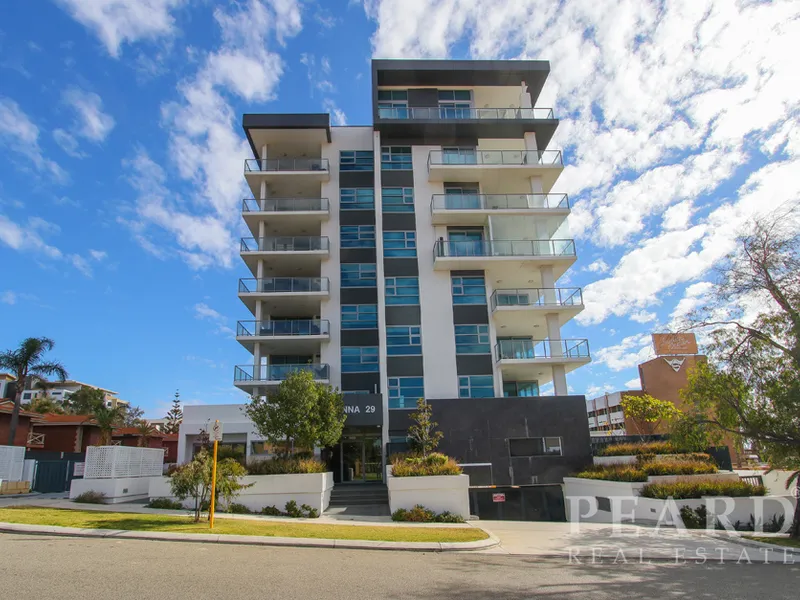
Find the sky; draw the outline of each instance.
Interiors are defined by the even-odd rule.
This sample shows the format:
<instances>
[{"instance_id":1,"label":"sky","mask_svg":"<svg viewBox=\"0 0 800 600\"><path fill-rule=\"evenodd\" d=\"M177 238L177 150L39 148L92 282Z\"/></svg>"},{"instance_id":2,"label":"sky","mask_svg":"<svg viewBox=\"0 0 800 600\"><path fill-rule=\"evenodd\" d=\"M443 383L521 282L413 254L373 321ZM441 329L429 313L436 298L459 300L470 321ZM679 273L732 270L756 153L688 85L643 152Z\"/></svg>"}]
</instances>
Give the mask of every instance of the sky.
<instances>
[{"instance_id":1,"label":"sky","mask_svg":"<svg viewBox=\"0 0 800 600\"><path fill-rule=\"evenodd\" d=\"M653 356L650 332L671 330L713 290L714 266L734 248L736 235L748 220L800 198L800 71L796 66L800 33L800 3L796 0L575 0L215 0L9 0L0 7L0 332L0 349L11 349L27 336L48 336L57 343L50 356L63 362L72 378L115 390L152 417L163 417L177 388L186 403L242 402L246 397L232 386L233 366L248 362L249 354L232 339L236 320L252 318L236 296L238 278L251 276L238 255L238 238L245 234L238 207L247 193L242 169L249 152L240 124L244 112L330 112L335 125L370 125L370 58L538 59L551 61L551 74L536 106L553 107L561 121L550 148L562 149L567 166L553 191L569 193L573 208L570 225L580 259L559 286L582 286L586 309L562 330L563 337L588 338L594 362L568 375L571 392L593 397L607 391L639 387L637 365Z\"/></svg>"}]
</instances>

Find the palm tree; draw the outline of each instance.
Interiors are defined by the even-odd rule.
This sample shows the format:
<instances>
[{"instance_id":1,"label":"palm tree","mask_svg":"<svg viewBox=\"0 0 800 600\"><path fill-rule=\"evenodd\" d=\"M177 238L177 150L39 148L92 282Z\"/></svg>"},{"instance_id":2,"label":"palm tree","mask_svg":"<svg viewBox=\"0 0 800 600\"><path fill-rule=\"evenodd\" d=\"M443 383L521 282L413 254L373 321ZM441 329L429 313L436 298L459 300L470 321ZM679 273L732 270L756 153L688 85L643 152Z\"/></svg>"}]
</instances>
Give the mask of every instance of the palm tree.
<instances>
[{"instance_id":1,"label":"palm tree","mask_svg":"<svg viewBox=\"0 0 800 600\"><path fill-rule=\"evenodd\" d=\"M9 370L16 378L16 391L9 429L9 445L13 445L18 425L23 390L37 382L46 381L46 377L54 376L63 382L68 375L62 364L58 362L47 362L42 360L44 354L52 350L55 342L48 338L41 338L26 338L17 349L4 351L0 355L0 369Z\"/></svg>"},{"instance_id":2,"label":"palm tree","mask_svg":"<svg viewBox=\"0 0 800 600\"><path fill-rule=\"evenodd\" d=\"M138 441L138 447L148 447L150 439L155 432L155 428L149 423L145 421L140 421L136 426L136 430L140 437Z\"/></svg>"},{"instance_id":3,"label":"palm tree","mask_svg":"<svg viewBox=\"0 0 800 600\"><path fill-rule=\"evenodd\" d=\"M99 445L104 446L111 445L113 429L120 424L124 416L122 410L118 407L110 408L103 405L97 407L91 416L100 429L101 437L100 435Z\"/></svg>"}]
</instances>

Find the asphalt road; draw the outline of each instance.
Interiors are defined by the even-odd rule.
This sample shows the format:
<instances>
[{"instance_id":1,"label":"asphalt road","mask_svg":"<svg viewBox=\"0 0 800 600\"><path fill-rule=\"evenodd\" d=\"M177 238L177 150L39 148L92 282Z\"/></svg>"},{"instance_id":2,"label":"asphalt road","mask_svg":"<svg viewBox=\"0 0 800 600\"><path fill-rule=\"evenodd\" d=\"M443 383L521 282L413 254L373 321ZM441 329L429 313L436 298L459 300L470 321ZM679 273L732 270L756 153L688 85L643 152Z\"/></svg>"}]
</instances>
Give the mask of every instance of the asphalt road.
<instances>
[{"instance_id":1,"label":"asphalt road","mask_svg":"<svg viewBox=\"0 0 800 600\"><path fill-rule=\"evenodd\" d=\"M459 554L283 548L150 541L93 539L7 534L0 534L0 597L18 600L113 598L119 600L163 599L310 599L429 598L463 600L530 598L617 600L667 598L718 599L798 599L800 565L726 564L688 565L660 564L640 565L569 565L566 560L470 553Z\"/></svg>"}]
</instances>

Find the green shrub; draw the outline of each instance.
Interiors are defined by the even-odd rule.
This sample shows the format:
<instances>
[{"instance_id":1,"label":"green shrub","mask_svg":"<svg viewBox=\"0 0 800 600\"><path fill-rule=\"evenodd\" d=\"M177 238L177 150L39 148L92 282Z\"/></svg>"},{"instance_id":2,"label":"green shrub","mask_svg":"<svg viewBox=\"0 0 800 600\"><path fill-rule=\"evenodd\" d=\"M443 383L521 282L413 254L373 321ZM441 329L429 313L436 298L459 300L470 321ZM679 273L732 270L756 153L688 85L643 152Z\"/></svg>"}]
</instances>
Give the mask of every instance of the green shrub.
<instances>
[{"instance_id":1,"label":"green shrub","mask_svg":"<svg viewBox=\"0 0 800 600\"><path fill-rule=\"evenodd\" d=\"M662 441L639 443L627 443L615 444L603 447L597 453L598 456L620 456L648 454L671 454L676 452L676 448L670 442Z\"/></svg>"},{"instance_id":2,"label":"green shrub","mask_svg":"<svg viewBox=\"0 0 800 600\"><path fill-rule=\"evenodd\" d=\"M431 522L446 523L465 523L464 519L460 516L447 511L438 514L431 510L421 505L416 505L411 509L398 509L392 513L392 521L419 522L423 522L427 523Z\"/></svg>"},{"instance_id":3,"label":"green shrub","mask_svg":"<svg viewBox=\"0 0 800 600\"><path fill-rule=\"evenodd\" d=\"M246 468L249 475L267 475L290 474L298 474L321 473L328 472L327 464L315 458L303 458L293 457L289 458L278 458L267 460L251 461Z\"/></svg>"},{"instance_id":4,"label":"green shrub","mask_svg":"<svg viewBox=\"0 0 800 600\"><path fill-rule=\"evenodd\" d=\"M180 501L173 500L169 498L154 498L149 501L149 503L145 506L149 508L159 509L180 510L184 509L184 507Z\"/></svg>"},{"instance_id":5,"label":"green shrub","mask_svg":"<svg viewBox=\"0 0 800 600\"><path fill-rule=\"evenodd\" d=\"M680 508L680 515L684 524L687 529L705 529L707 525L707 509L704 505L694 509L688 506L684 506Z\"/></svg>"},{"instance_id":6,"label":"green shrub","mask_svg":"<svg viewBox=\"0 0 800 600\"><path fill-rule=\"evenodd\" d=\"M301 509L305 514L305 518L318 518L319 514L318 510L306 504L302 504Z\"/></svg>"},{"instance_id":7,"label":"green shrub","mask_svg":"<svg viewBox=\"0 0 800 600\"><path fill-rule=\"evenodd\" d=\"M107 498L105 493L89 490L75 497L72 501L77 503L100 504L105 504Z\"/></svg>"},{"instance_id":8,"label":"green shrub","mask_svg":"<svg viewBox=\"0 0 800 600\"><path fill-rule=\"evenodd\" d=\"M252 514L253 511L246 506L240 503L231 503L226 508L225 512L233 514Z\"/></svg>"},{"instance_id":9,"label":"green shrub","mask_svg":"<svg viewBox=\"0 0 800 600\"><path fill-rule=\"evenodd\" d=\"M641 469L649 476L671 475L692 475L713 474L718 472L716 465L709 462L697 460L659 459L647 462L641 465Z\"/></svg>"},{"instance_id":10,"label":"green shrub","mask_svg":"<svg viewBox=\"0 0 800 600\"><path fill-rule=\"evenodd\" d=\"M431 453L427 457L411 454L402 455L398 454L392 456L392 475L398 477L427 476L450 475L461 475L462 469L454 459L440 453Z\"/></svg>"},{"instance_id":11,"label":"green shrub","mask_svg":"<svg viewBox=\"0 0 800 600\"><path fill-rule=\"evenodd\" d=\"M466 521L459 515L455 514L448 511L445 511L435 516L435 521L441 523L463 523Z\"/></svg>"},{"instance_id":12,"label":"green shrub","mask_svg":"<svg viewBox=\"0 0 800 600\"><path fill-rule=\"evenodd\" d=\"M647 474L639 467L632 465L611 464L613 465L595 465L574 475L579 478L592 479L626 482L647 482Z\"/></svg>"},{"instance_id":13,"label":"green shrub","mask_svg":"<svg viewBox=\"0 0 800 600\"><path fill-rule=\"evenodd\" d=\"M651 483L644 486L639 494L644 497L656 499L696 499L706 496L726 496L733 497L764 496L767 492L766 487L753 485L740 481L719 481L704 479L706 480L678 481L667 483Z\"/></svg>"},{"instance_id":14,"label":"green shrub","mask_svg":"<svg viewBox=\"0 0 800 600\"><path fill-rule=\"evenodd\" d=\"M577 474L576 477L590 479L596 479L625 482L646 482L648 476L667 475L693 475L712 474L718 471L716 466L710 462L689 459L683 460L679 457L664 459L648 458L648 455L638 455L636 465L626 464L594 465Z\"/></svg>"},{"instance_id":15,"label":"green shrub","mask_svg":"<svg viewBox=\"0 0 800 600\"><path fill-rule=\"evenodd\" d=\"M273 506L267 506L262 508L260 514L268 516L281 516L284 514L277 507Z\"/></svg>"},{"instance_id":16,"label":"green shrub","mask_svg":"<svg viewBox=\"0 0 800 600\"><path fill-rule=\"evenodd\" d=\"M303 516L302 512L300 510L297 505L295 500L289 500L285 505L285 514L293 518L299 518Z\"/></svg>"}]
</instances>

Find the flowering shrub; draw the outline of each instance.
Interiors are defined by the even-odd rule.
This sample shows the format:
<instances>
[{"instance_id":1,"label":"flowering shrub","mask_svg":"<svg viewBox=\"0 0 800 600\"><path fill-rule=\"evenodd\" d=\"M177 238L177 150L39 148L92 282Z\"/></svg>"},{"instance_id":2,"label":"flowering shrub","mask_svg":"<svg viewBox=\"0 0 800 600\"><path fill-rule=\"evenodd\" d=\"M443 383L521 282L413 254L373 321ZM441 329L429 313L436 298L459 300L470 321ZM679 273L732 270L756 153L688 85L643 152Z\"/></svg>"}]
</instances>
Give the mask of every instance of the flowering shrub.
<instances>
[{"instance_id":1,"label":"flowering shrub","mask_svg":"<svg viewBox=\"0 0 800 600\"><path fill-rule=\"evenodd\" d=\"M439 453L432 453L425 457L405 454L401 455L393 455L391 458L392 470L392 474L397 477L427 476L448 475L459 475L463 472L461 468L454 459L443 454Z\"/></svg>"},{"instance_id":2,"label":"flowering shrub","mask_svg":"<svg viewBox=\"0 0 800 600\"><path fill-rule=\"evenodd\" d=\"M649 454L655 455L658 454L671 454L676 452L676 448L671 443L663 441L658 442L638 443L623 443L606 446L600 449L597 454L599 456L621 456Z\"/></svg>"},{"instance_id":3,"label":"flowering shrub","mask_svg":"<svg viewBox=\"0 0 800 600\"><path fill-rule=\"evenodd\" d=\"M644 486L639 494L644 497L658 499L685 499L700 498L706 496L726 496L733 497L764 496L768 492L764 486L754 485L741 481L693 480L695 481L679 481L667 483L651 483Z\"/></svg>"}]
</instances>

